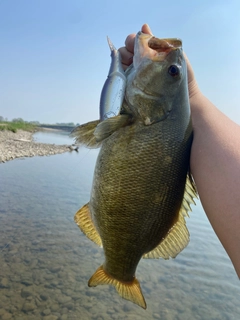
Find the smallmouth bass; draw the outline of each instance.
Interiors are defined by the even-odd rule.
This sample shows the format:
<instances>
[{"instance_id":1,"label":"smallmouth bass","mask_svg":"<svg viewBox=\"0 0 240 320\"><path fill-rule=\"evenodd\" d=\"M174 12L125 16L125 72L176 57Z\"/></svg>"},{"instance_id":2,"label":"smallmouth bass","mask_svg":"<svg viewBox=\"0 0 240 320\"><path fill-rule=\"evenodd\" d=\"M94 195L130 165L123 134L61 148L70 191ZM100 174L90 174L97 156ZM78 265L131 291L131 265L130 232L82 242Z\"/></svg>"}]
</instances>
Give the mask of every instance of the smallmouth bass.
<instances>
[{"instance_id":1,"label":"smallmouth bass","mask_svg":"<svg viewBox=\"0 0 240 320\"><path fill-rule=\"evenodd\" d=\"M95 168L90 201L75 214L75 221L86 236L104 249L105 260L89 280L88 285L93 286L108 284L115 287L120 296L146 309L146 303L141 290L140 285L135 275L138 264L141 258L162 258L167 259L176 257L187 245L189 241L189 233L186 226L185 219L190 209L190 204L194 202L193 198L197 196L196 188L189 172L189 160L193 134L191 122L187 78L187 68L183 53L181 39L160 39L140 32L136 35L133 63L126 71L126 86L124 98L119 114L104 120L96 120L80 126L73 131L77 143L93 148L101 146Z\"/></svg>"}]
</instances>

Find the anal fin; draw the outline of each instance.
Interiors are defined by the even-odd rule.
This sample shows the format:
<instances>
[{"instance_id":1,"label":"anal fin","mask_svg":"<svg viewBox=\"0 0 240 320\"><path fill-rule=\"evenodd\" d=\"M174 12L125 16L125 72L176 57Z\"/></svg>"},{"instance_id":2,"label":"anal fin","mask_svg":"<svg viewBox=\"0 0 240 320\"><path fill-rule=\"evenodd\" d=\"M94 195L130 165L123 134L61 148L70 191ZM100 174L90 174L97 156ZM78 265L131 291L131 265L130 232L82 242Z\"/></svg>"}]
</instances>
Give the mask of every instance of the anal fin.
<instances>
[{"instance_id":1,"label":"anal fin","mask_svg":"<svg viewBox=\"0 0 240 320\"><path fill-rule=\"evenodd\" d=\"M174 258L188 245L190 236L185 221L185 217L189 217L188 213L191 209L190 205L193 203L195 204L193 197L197 197L197 192L196 187L192 178L189 173L187 176L185 187L184 195L181 207L179 211L177 220L164 239L160 243L158 246L151 251L143 255L143 258L153 258L157 259L161 257L165 259Z\"/></svg>"},{"instance_id":2,"label":"anal fin","mask_svg":"<svg viewBox=\"0 0 240 320\"><path fill-rule=\"evenodd\" d=\"M89 207L89 203L86 203L75 215L74 220L81 230L90 240L94 242L98 245L102 247L102 241L98 232L95 227L91 217L91 213Z\"/></svg>"},{"instance_id":3,"label":"anal fin","mask_svg":"<svg viewBox=\"0 0 240 320\"><path fill-rule=\"evenodd\" d=\"M185 220L181 213L179 213L179 216L177 221L170 230L166 237L162 240L158 246L151 251L143 255L143 258L153 258L157 259L161 257L161 258L165 259L174 258L186 247L189 242L189 234L188 230L186 226Z\"/></svg>"},{"instance_id":4,"label":"anal fin","mask_svg":"<svg viewBox=\"0 0 240 320\"><path fill-rule=\"evenodd\" d=\"M116 289L118 293L121 297L134 303L145 309L147 308L145 300L141 290L140 284L136 278L131 282L121 282L112 277L108 274L104 270L103 266L100 266L89 280L88 284L90 288L91 287L94 287L100 285L113 285Z\"/></svg>"}]
</instances>

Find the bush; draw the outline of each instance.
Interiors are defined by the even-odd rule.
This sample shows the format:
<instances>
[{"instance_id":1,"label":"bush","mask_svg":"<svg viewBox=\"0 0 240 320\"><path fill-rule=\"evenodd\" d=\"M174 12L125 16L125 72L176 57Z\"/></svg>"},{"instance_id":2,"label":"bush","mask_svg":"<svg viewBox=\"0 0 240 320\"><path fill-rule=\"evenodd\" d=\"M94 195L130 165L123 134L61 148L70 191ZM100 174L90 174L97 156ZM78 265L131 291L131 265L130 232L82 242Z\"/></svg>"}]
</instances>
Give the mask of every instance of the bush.
<instances>
[{"instance_id":1,"label":"bush","mask_svg":"<svg viewBox=\"0 0 240 320\"><path fill-rule=\"evenodd\" d=\"M13 132L16 133L18 129L21 129L25 131L34 131L36 127L37 126L29 123L21 122L4 122L0 124L0 130L8 130Z\"/></svg>"}]
</instances>

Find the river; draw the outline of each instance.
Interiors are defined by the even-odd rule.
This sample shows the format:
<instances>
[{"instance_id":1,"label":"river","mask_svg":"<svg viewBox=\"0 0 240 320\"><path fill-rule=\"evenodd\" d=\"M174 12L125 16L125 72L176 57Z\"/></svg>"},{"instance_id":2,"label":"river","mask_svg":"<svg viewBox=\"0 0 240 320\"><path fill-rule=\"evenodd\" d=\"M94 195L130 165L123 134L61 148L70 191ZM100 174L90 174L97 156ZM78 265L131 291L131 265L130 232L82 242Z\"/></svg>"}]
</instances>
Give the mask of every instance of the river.
<instances>
[{"instance_id":1,"label":"river","mask_svg":"<svg viewBox=\"0 0 240 320\"><path fill-rule=\"evenodd\" d=\"M73 220L75 212L89 200L93 171L98 151L83 149L79 151L47 157L38 157L14 160L0 165L0 319L42 319L46 320L91 319L101 320L116 319L136 319L191 320L196 319L235 320L239 318L240 310L240 297L239 280L229 259L212 229L199 201L186 221L191 235L190 245L174 259L167 261L142 259L137 270L137 277L140 282L148 307L146 311L135 305L119 297L114 288L107 286L99 286L95 288L88 288L87 281L103 261L103 251L84 236ZM39 133L34 137L40 142L71 144L72 140L68 136L57 133Z\"/></svg>"}]
</instances>

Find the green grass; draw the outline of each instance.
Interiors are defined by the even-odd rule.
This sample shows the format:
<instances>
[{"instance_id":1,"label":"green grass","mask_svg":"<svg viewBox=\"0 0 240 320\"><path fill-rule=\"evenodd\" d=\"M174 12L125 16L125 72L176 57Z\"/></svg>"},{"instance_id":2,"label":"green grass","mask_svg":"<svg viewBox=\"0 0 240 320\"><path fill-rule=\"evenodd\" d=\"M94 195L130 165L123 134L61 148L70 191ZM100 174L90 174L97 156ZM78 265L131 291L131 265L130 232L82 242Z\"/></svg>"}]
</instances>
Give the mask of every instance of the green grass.
<instances>
[{"instance_id":1,"label":"green grass","mask_svg":"<svg viewBox=\"0 0 240 320\"><path fill-rule=\"evenodd\" d=\"M35 130L36 127L37 126L32 124L23 122L0 122L0 131L6 130L11 131L15 133L16 132L20 129L25 131L29 131L31 132Z\"/></svg>"}]
</instances>

